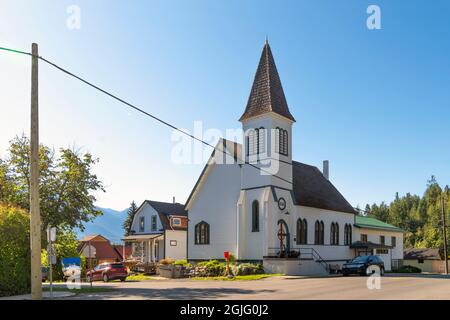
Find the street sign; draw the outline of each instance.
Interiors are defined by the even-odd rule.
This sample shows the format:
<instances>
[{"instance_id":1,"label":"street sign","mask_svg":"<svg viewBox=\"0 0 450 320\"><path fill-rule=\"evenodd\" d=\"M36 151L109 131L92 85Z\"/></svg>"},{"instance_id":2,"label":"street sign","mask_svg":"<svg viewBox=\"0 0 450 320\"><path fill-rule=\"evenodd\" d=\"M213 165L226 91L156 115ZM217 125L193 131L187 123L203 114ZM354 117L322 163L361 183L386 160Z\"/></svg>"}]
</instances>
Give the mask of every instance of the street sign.
<instances>
[{"instance_id":1,"label":"street sign","mask_svg":"<svg viewBox=\"0 0 450 320\"><path fill-rule=\"evenodd\" d=\"M47 247L47 251L48 255L49 264L54 265L56 264L56 254L54 249L51 243L49 243Z\"/></svg>"},{"instance_id":2,"label":"street sign","mask_svg":"<svg viewBox=\"0 0 450 320\"><path fill-rule=\"evenodd\" d=\"M47 240L48 242L52 242L56 241L56 228L54 227L50 228L49 226L47 229Z\"/></svg>"}]
</instances>

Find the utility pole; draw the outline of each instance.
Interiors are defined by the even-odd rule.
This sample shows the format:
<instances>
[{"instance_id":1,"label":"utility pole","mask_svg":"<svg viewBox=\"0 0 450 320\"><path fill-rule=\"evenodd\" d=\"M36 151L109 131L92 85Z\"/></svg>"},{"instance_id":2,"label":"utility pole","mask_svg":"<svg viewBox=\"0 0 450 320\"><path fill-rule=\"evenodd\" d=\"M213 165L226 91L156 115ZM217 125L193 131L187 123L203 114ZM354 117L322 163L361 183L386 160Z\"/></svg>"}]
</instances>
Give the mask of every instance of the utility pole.
<instances>
[{"instance_id":1,"label":"utility pole","mask_svg":"<svg viewBox=\"0 0 450 320\"><path fill-rule=\"evenodd\" d=\"M447 245L446 228L445 209L444 195L442 193L441 196L441 208L442 216L443 234L443 238L444 256L445 270L445 274L448 274L448 258Z\"/></svg>"},{"instance_id":2,"label":"utility pole","mask_svg":"<svg viewBox=\"0 0 450 320\"><path fill-rule=\"evenodd\" d=\"M31 123L30 146L31 151L30 162L30 173L31 177L30 182L30 235L31 257L31 295L33 300L38 300L42 299L42 281L41 258L41 225L39 199L39 121L38 117L39 113L38 108L38 44L32 43L32 59L31 82Z\"/></svg>"}]
</instances>

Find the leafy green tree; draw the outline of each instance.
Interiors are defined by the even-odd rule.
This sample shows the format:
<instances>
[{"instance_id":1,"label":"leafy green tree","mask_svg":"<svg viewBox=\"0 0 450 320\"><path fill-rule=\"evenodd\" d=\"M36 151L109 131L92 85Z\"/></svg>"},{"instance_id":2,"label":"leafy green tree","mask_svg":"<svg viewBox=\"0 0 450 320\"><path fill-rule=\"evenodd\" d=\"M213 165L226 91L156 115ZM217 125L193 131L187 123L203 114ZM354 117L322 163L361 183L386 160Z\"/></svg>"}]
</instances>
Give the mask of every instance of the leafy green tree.
<instances>
[{"instance_id":1,"label":"leafy green tree","mask_svg":"<svg viewBox=\"0 0 450 320\"><path fill-rule=\"evenodd\" d=\"M132 203L131 202L130 207L127 212L127 216L124 222L123 223L123 227L125 236L129 235L130 230L134 216L138 209L135 202L133 200Z\"/></svg>"},{"instance_id":2,"label":"leafy green tree","mask_svg":"<svg viewBox=\"0 0 450 320\"><path fill-rule=\"evenodd\" d=\"M31 281L31 260L29 230L29 215L23 210L13 206L8 206L0 203L0 296L5 296L21 294L29 292Z\"/></svg>"},{"instance_id":3,"label":"leafy green tree","mask_svg":"<svg viewBox=\"0 0 450 320\"><path fill-rule=\"evenodd\" d=\"M77 227L84 231L83 223L91 221L101 213L94 205L96 198L93 193L99 191L104 191L103 184L93 172L93 167L98 161L89 153L82 154L71 149L61 148L58 158L53 150L45 146L41 145L39 149L39 159L40 179L39 183L41 216L44 230L49 225L69 229ZM24 136L13 138L10 144L8 157L0 162L0 182L4 182L0 188L0 201L14 204L29 211L29 191L30 179L29 162L30 146L29 139Z\"/></svg>"},{"instance_id":4,"label":"leafy green tree","mask_svg":"<svg viewBox=\"0 0 450 320\"><path fill-rule=\"evenodd\" d=\"M402 228L405 232L404 237L404 243L405 247L418 247L439 248L443 246L442 220L441 205L441 196L443 195L445 200L446 216L449 220L450 204L450 191L448 186L442 189L433 175L428 181L426 189L422 197L408 193L401 197L397 192L394 199L389 205L382 203L380 205L374 204L370 207L369 215Z\"/></svg>"}]
</instances>

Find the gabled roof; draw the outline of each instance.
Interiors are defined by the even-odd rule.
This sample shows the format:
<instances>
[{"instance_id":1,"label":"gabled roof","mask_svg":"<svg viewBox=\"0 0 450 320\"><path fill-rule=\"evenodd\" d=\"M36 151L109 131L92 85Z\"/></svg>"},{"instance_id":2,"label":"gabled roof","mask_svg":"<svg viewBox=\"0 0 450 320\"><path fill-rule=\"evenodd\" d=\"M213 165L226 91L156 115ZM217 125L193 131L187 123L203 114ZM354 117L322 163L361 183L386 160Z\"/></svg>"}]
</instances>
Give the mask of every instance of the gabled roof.
<instances>
[{"instance_id":1,"label":"gabled roof","mask_svg":"<svg viewBox=\"0 0 450 320\"><path fill-rule=\"evenodd\" d=\"M240 121L242 121L256 116L271 112L281 115L293 121L296 121L289 110L280 79L274 60L270 47L266 40L261 56L250 94L244 114L241 116Z\"/></svg>"},{"instance_id":2,"label":"gabled roof","mask_svg":"<svg viewBox=\"0 0 450 320\"><path fill-rule=\"evenodd\" d=\"M331 182L325 178L321 172L317 167L293 161L293 186L294 200L296 205L311 207L355 214L356 213L353 208ZM221 138L218 145L220 151L222 147L226 147L227 152L230 153L235 149L235 162L242 165L242 145ZM207 176L210 168L214 163L213 159L215 155L214 151L197 181L186 203L186 207L191 202L197 189L201 187L203 181Z\"/></svg>"},{"instance_id":3,"label":"gabled roof","mask_svg":"<svg viewBox=\"0 0 450 320\"><path fill-rule=\"evenodd\" d=\"M439 249L423 248L409 248L411 249L406 249L404 252L404 259L409 260L416 260L420 259L427 260L442 260L439 251Z\"/></svg>"},{"instance_id":4,"label":"gabled roof","mask_svg":"<svg viewBox=\"0 0 450 320\"><path fill-rule=\"evenodd\" d=\"M385 230L390 231L403 232L403 230L402 229L374 218L365 216L357 215L356 218L355 223L355 227L361 228L374 229Z\"/></svg>"},{"instance_id":5,"label":"gabled roof","mask_svg":"<svg viewBox=\"0 0 450 320\"><path fill-rule=\"evenodd\" d=\"M379 244L368 241L365 242L361 241L355 241L357 242L353 242L350 246L351 249L391 249L394 247L384 244Z\"/></svg>"},{"instance_id":6,"label":"gabled roof","mask_svg":"<svg viewBox=\"0 0 450 320\"><path fill-rule=\"evenodd\" d=\"M174 203L162 202L150 200L145 200L139 207L136 211L135 214L145 205L143 204L148 204L156 210L165 231L167 229L180 230L185 230L187 227L171 227L169 219L171 215L179 216L187 218L187 211L184 209L185 205L178 203ZM134 221L134 215L133 218Z\"/></svg>"},{"instance_id":7,"label":"gabled roof","mask_svg":"<svg viewBox=\"0 0 450 320\"><path fill-rule=\"evenodd\" d=\"M99 234L94 234L96 235L87 235L83 237L80 241L80 242L97 241L109 241L108 239Z\"/></svg>"},{"instance_id":8,"label":"gabled roof","mask_svg":"<svg viewBox=\"0 0 450 320\"><path fill-rule=\"evenodd\" d=\"M121 260L122 258L121 254L119 254L111 244L109 240L104 237L100 235L90 235L92 236L87 236L80 240L80 244L77 251L82 252L84 248L90 244L91 246L95 248L95 257L98 259L104 259Z\"/></svg>"},{"instance_id":9,"label":"gabled roof","mask_svg":"<svg viewBox=\"0 0 450 320\"><path fill-rule=\"evenodd\" d=\"M317 167L294 161L293 162L293 188L296 205L318 208L335 211L344 212L355 214L355 210L329 180L324 177L322 173Z\"/></svg>"}]
</instances>

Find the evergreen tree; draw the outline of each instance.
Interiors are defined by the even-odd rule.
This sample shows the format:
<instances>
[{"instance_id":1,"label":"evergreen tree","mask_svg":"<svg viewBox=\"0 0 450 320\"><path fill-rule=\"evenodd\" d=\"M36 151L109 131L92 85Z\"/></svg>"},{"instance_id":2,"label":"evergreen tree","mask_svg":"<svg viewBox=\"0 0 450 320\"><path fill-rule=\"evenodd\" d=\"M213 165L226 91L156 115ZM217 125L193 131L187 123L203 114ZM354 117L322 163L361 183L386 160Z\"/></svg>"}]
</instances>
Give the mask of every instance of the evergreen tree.
<instances>
[{"instance_id":1,"label":"evergreen tree","mask_svg":"<svg viewBox=\"0 0 450 320\"><path fill-rule=\"evenodd\" d=\"M380 205L374 204L368 210L366 205L366 210L369 214L367 215L402 228L405 232L404 237L404 244L405 248L412 247L435 248L439 248L443 246L441 203L441 196L444 196L445 206L445 213L448 221L450 221L449 212L450 214L450 191L447 185L443 190L433 175L427 183L427 187L422 197L408 193L401 197L397 191L393 202L388 205L383 202Z\"/></svg>"},{"instance_id":2,"label":"evergreen tree","mask_svg":"<svg viewBox=\"0 0 450 320\"><path fill-rule=\"evenodd\" d=\"M137 207L135 202L133 200L130 205L130 207L127 212L127 216L122 226L123 226L125 236L129 235L130 231L130 230L134 216L138 208Z\"/></svg>"}]
</instances>

